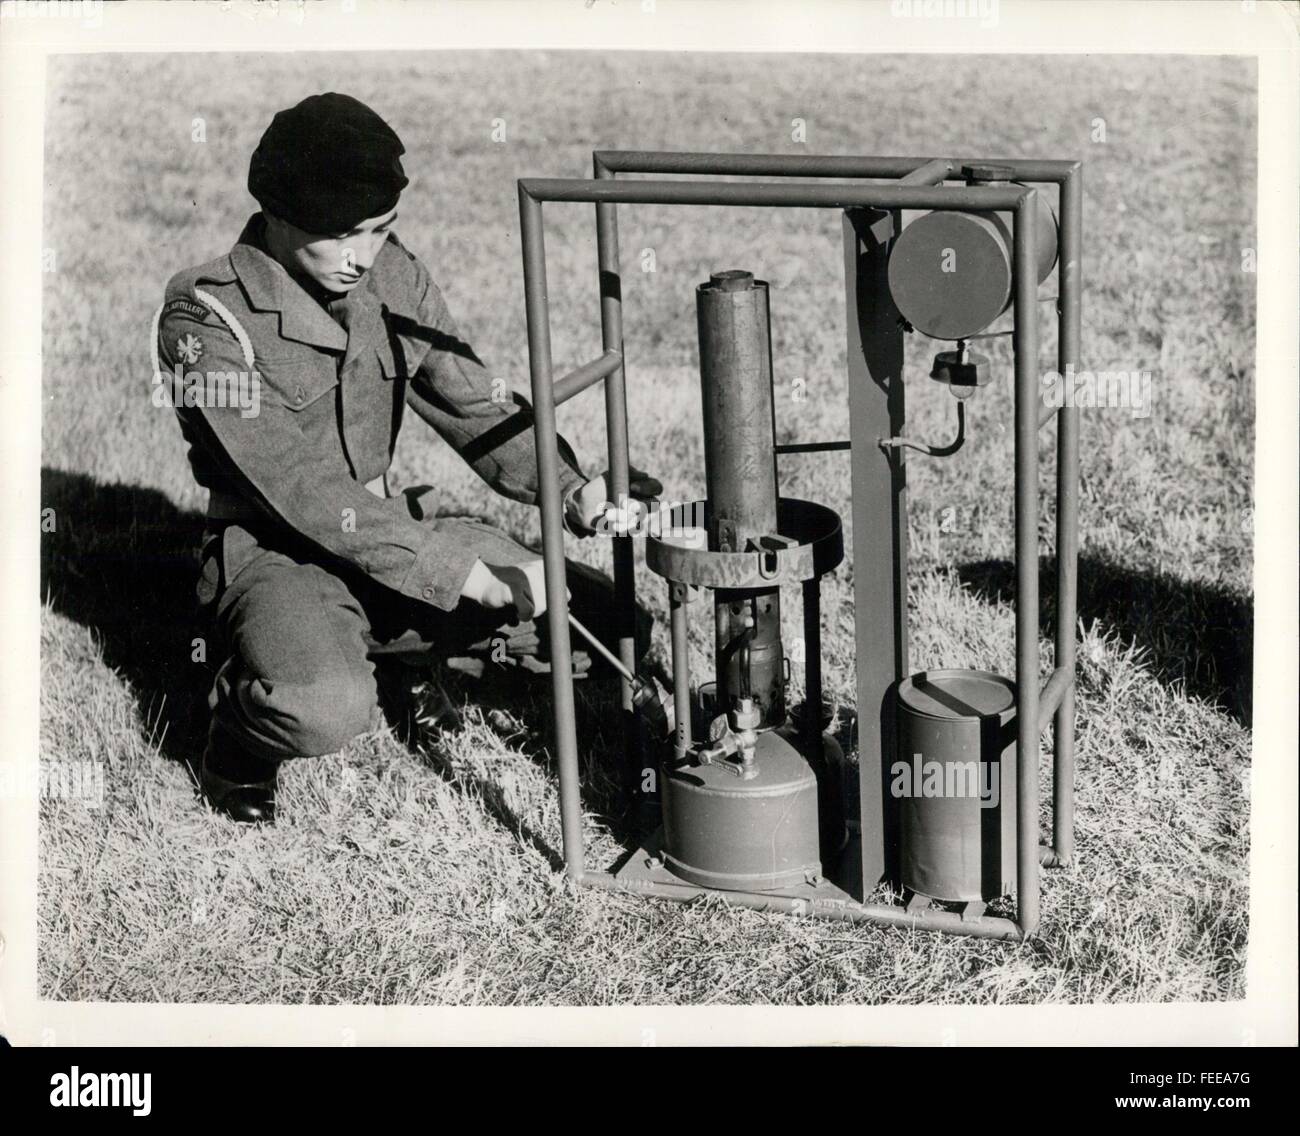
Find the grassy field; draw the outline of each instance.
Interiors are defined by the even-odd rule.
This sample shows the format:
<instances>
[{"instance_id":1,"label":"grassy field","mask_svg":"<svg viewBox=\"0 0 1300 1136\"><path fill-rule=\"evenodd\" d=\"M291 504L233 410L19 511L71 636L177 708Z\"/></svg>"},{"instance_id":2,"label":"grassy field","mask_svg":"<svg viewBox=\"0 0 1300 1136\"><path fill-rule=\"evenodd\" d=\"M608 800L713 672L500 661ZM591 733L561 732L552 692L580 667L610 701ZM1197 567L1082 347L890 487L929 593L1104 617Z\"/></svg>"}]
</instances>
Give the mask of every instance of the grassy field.
<instances>
[{"instance_id":1,"label":"grassy field","mask_svg":"<svg viewBox=\"0 0 1300 1136\"><path fill-rule=\"evenodd\" d=\"M46 998L217 1002L526 1004L687 1003L991 1003L1221 1000L1243 997L1247 941L1255 282L1241 251L1254 245L1254 68L1234 59L671 56L463 55L85 56L50 60L44 245L57 255L44 295L43 501L58 523L43 539L42 759L104 765L103 804L49 798L41 803L40 984ZM1086 162L1084 366L1152 372L1152 411L1084 410L1077 866L1045 875L1041 934L1020 946L766 916L707 901L684 907L572 890L564 883L545 693L451 683L466 725L435 748L413 753L386 731L283 770L279 824L270 831L242 831L196 805L187 763L197 759L206 668L191 662L194 551L205 501L191 481L174 417L150 406L147 328L169 274L227 250L253 206L244 189L248 155L273 110L326 88L352 92L389 117L409 149L400 235L430 266L478 353L521 390L527 374L514 178L584 175L594 147L1080 157ZM693 289L711 270L742 266L771 281L777 391L803 378L807 398L777 400L782 439L840 438L847 413L839 216L812 211L624 209L621 219L633 460L661 475L673 500L703 490ZM966 449L948 461L910 460L914 667L975 665L1011 674L1011 411L1007 340L993 340L997 382L972 403ZM558 205L547 210L555 360L561 368L596 354L599 337L592 210ZM528 540L538 532L535 512L494 497L416 420L398 449L397 481L438 484L446 511L483 514ZM596 861L613 862L630 833L615 779L611 690L582 688L587 832ZM824 586L827 695L853 704L851 561ZM936 440L951 431L951 400L925 378L934 342L909 338L911 433ZM846 457L784 458L784 490L849 513ZM561 426L592 464L604 439L598 394L565 406ZM604 566L607 549L587 541L571 554ZM1044 505L1044 569L1052 562L1052 508ZM696 619L695 673L704 670L706 628ZM662 618L663 590L650 579L643 594ZM1050 430L1044 432L1044 487L1052 473ZM805 120L806 144L792 141L792 119Z\"/></svg>"}]
</instances>

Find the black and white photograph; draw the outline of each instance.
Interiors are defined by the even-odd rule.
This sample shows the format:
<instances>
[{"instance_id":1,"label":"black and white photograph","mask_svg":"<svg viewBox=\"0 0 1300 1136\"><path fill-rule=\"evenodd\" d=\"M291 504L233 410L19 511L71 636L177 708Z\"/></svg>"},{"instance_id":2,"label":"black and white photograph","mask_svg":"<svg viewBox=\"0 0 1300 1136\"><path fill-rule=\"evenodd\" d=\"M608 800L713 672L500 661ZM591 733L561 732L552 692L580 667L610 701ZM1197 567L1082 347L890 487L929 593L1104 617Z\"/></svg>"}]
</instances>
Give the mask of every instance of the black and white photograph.
<instances>
[{"instance_id":1,"label":"black and white photograph","mask_svg":"<svg viewBox=\"0 0 1300 1136\"><path fill-rule=\"evenodd\" d=\"M4 3L0 4L7 233L18 241L3 283L5 506L24 535L5 555L1 1030L13 1045L143 1044L503 1044L1294 1045L1296 1041L1296 8L1295 3L894 0L857 4L578 0L536 3ZM1123 1090L1230 1097L1230 1083Z\"/></svg>"}]
</instances>

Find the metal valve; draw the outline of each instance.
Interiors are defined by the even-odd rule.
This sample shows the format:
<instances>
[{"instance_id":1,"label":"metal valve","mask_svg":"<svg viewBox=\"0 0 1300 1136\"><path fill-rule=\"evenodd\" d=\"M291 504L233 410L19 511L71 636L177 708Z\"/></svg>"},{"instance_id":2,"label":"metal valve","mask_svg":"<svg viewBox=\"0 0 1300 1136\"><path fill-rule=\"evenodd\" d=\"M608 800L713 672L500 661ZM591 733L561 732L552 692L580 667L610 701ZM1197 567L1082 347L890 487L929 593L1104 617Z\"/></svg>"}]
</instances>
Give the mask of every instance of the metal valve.
<instances>
[{"instance_id":1,"label":"metal valve","mask_svg":"<svg viewBox=\"0 0 1300 1136\"><path fill-rule=\"evenodd\" d=\"M702 766L712 766L743 779L754 776L757 772L750 772L747 777L746 770L743 765L730 760L731 756L740 749L739 741L735 735L728 732L711 746L697 752L697 763Z\"/></svg>"}]
</instances>

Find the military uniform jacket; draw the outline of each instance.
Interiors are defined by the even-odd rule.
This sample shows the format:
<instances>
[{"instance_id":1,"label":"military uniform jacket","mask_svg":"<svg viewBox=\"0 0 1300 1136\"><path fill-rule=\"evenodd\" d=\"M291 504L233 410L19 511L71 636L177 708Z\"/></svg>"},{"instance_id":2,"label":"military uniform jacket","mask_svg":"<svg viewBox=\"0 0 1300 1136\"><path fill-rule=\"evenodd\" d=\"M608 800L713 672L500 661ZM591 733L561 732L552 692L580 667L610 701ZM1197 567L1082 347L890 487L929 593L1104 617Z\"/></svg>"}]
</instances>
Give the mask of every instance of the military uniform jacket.
<instances>
[{"instance_id":1,"label":"military uniform jacket","mask_svg":"<svg viewBox=\"0 0 1300 1136\"><path fill-rule=\"evenodd\" d=\"M195 478L211 491L210 516L281 527L406 596L449 611L478 555L459 528L440 531L437 521L415 519L404 496L386 497L382 488L407 404L461 454L486 482L505 496L530 504L537 500L536 463L528 404L491 376L458 332L440 292L422 263L391 235L354 291L325 308L262 249L263 217L256 214L228 254L172 277L157 322L157 383L208 376L208 397L174 399ZM211 374L257 379L256 413L246 404L213 405ZM561 487L566 493L585 480L569 447L562 443Z\"/></svg>"}]
</instances>

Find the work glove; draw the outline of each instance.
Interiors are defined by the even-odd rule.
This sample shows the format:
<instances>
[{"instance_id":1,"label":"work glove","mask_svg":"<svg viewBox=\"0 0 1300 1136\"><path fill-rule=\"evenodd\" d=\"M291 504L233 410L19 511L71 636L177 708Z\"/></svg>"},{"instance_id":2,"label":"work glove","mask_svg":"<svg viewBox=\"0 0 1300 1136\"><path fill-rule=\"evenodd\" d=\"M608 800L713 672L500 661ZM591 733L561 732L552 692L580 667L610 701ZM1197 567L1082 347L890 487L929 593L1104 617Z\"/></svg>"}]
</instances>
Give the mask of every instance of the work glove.
<instances>
[{"instance_id":1,"label":"work glove","mask_svg":"<svg viewBox=\"0 0 1300 1136\"><path fill-rule=\"evenodd\" d=\"M517 622L525 622L545 613L547 604L545 588L544 561L540 558L516 564L489 565L480 560L475 563L461 589L461 596L472 600L486 608L496 610L513 609Z\"/></svg>"},{"instance_id":2,"label":"work glove","mask_svg":"<svg viewBox=\"0 0 1300 1136\"><path fill-rule=\"evenodd\" d=\"M514 565L488 565L477 561L461 594L475 601L483 610L477 621L486 628L471 638L468 664L452 663L452 668L481 674L486 659L506 668L534 674L550 674L549 650L544 625L535 621L546 611L543 560L537 559ZM584 675L591 667L591 657L584 651L575 648L571 654L573 674Z\"/></svg>"},{"instance_id":3,"label":"work glove","mask_svg":"<svg viewBox=\"0 0 1300 1136\"><path fill-rule=\"evenodd\" d=\"M564 499L564 522L569 531L578 536L589 536L599 532L609 535L626 535L637 527L641 518L663 491L661 482L639 469L629 466L629 501L613 503L608 471L571 490Z\"/></svg>"}]
</instances>

